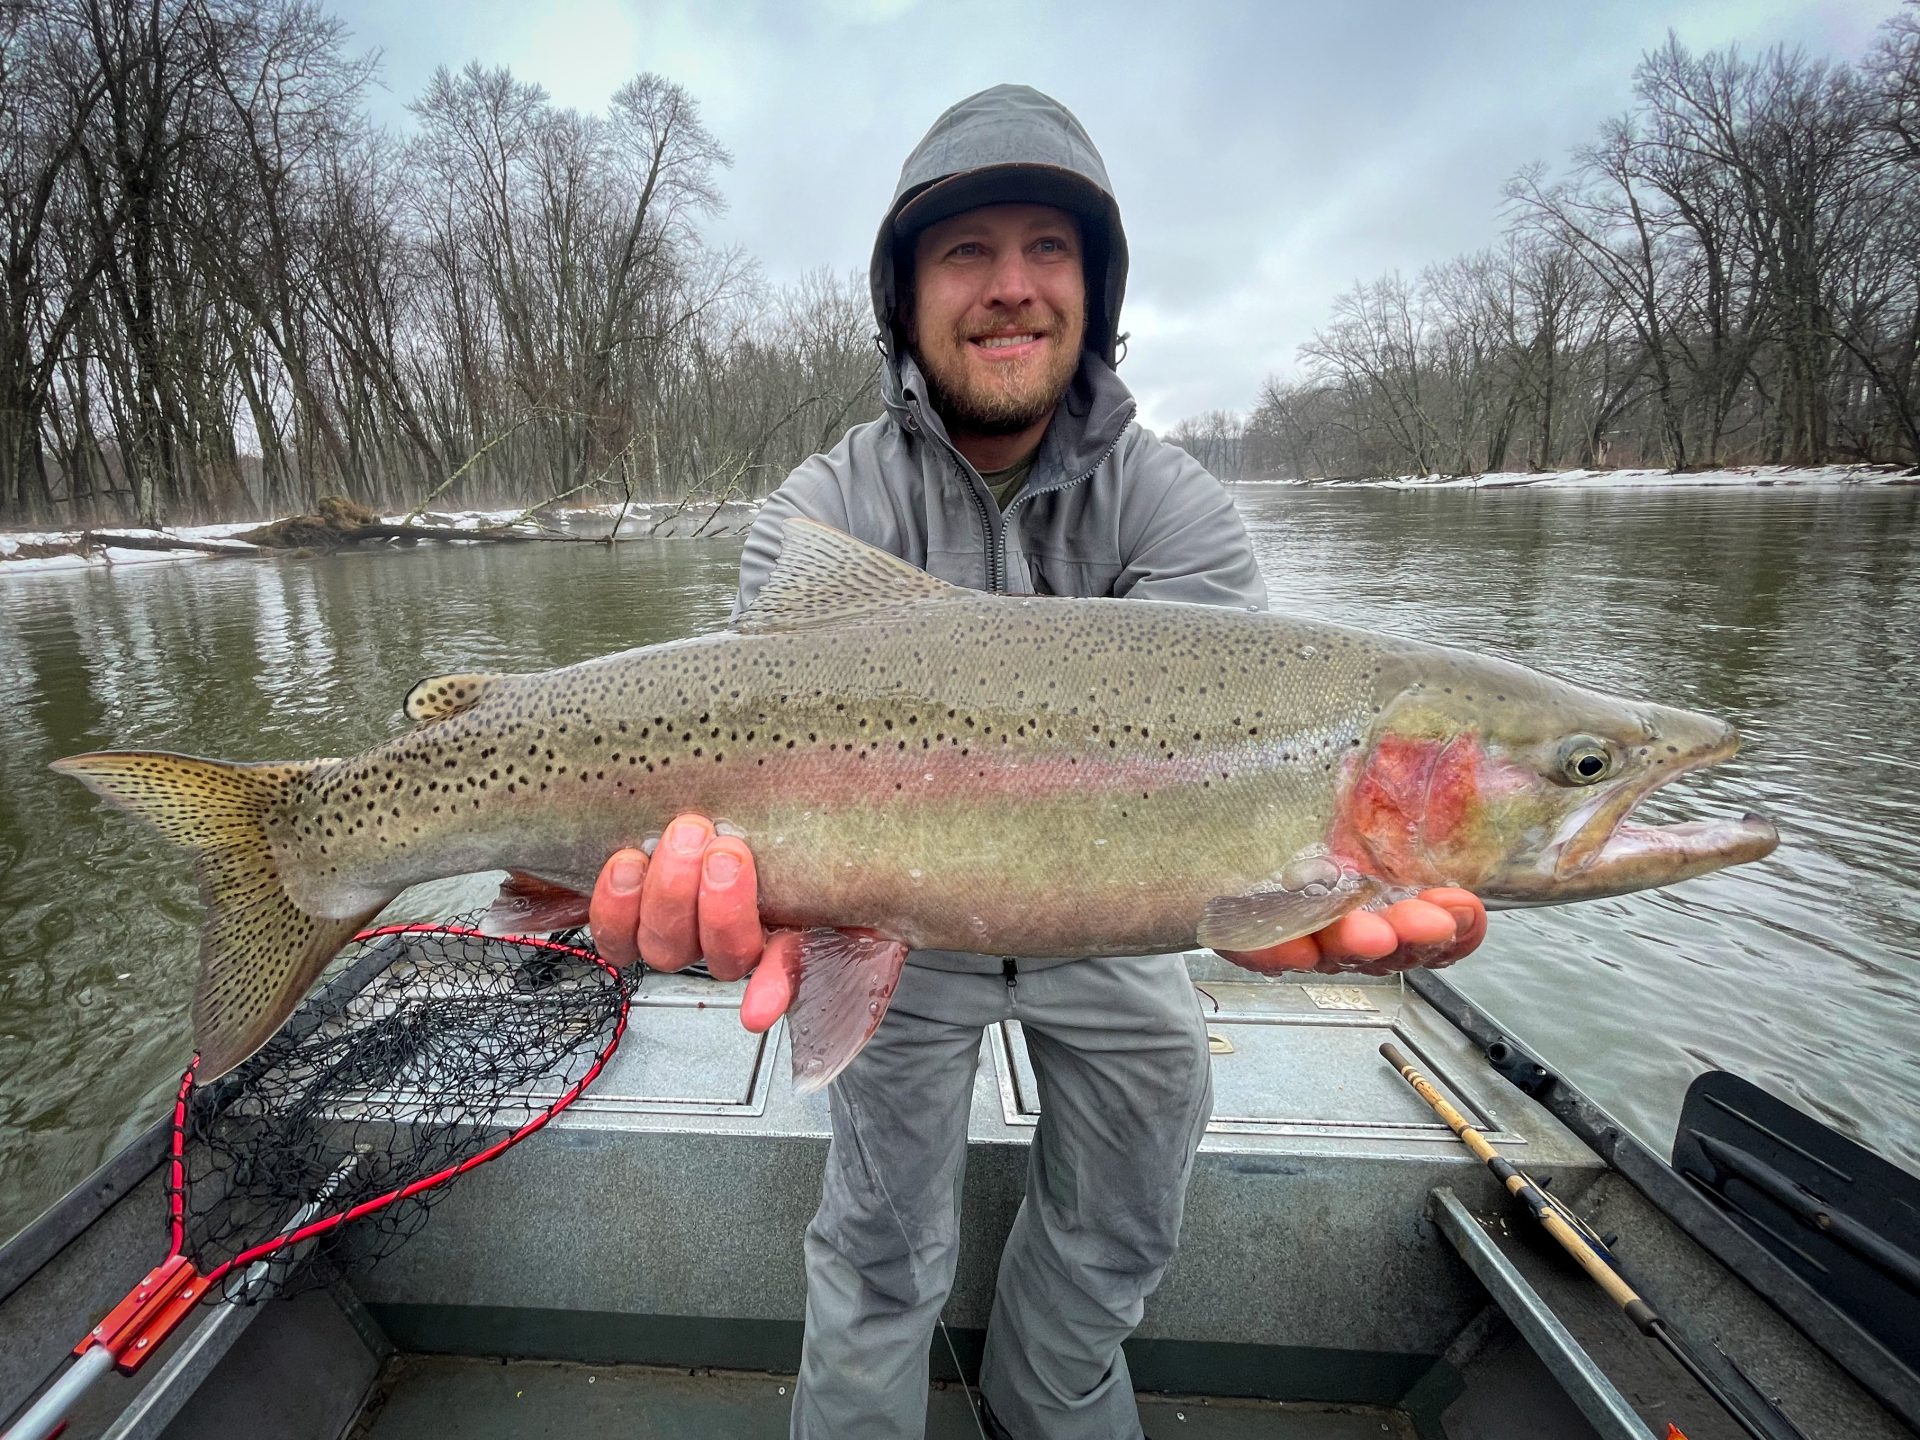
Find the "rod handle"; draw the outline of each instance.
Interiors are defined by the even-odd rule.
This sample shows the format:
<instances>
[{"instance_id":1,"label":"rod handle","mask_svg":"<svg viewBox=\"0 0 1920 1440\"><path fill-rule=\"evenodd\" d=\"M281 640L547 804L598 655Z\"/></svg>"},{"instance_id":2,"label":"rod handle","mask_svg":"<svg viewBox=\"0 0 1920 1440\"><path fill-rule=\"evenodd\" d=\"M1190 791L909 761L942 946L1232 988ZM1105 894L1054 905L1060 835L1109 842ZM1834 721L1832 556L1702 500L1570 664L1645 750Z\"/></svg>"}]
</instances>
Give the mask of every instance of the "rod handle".
<instances>
[{"instance_id":1,"label":"rod handle","mask_svg":"<svg viewBox=\"0 0 1920 1440\"><path fill-rule=\"evenodd\" d=\"M1555 1209L1531 1179L1503 1158L1474 1126L1431 1085L1393 1042L1383 1042L1378 1050L1478 1159L1487 1164L1511 1194L1528 1205L1542 1225L1608 1296L1644 1330L1642 1311L1648 1319L1656 1318L1632 1288Z\"/></svg>"}]
</instances>

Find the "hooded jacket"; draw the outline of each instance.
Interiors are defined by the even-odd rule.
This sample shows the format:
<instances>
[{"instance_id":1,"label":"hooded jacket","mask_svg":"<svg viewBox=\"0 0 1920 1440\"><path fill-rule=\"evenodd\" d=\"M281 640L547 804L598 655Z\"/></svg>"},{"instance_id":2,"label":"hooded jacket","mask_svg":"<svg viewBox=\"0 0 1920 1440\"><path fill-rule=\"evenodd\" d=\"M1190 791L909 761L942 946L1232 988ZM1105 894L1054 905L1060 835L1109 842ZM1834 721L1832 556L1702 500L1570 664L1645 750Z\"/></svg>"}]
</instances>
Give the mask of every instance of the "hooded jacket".
<instances>
[{"instance_id":1,"label":"hooded jacket","mask_svg":"<svg viewBox=\"0 0 1920 1440\"><path fill-rule=\"evenodd\" d=\"M942 115L907 161L874 248L871 281L882 361L883 417L850 430L831 452L804 461L765 503L744 544L736 616L749 605L777 563L784 523L797 514L840 529L955 584L987 591L1084 597L1135 597L1266 609L1266 592L1245 528L1221 484L1183 450L1164 443L1134 422L1135 401L1112 367L1128 254L1104 168L1077 120L1060 104L1026 87L999 86L969 98ZM896 323L894 218L920 193L948 176L1006 163L1071 169L1107 199L1108 216L1081 217L1105 228L1086 243L1090 321L1080 365L1042 440L1027 484L1002 513L978 474L954 446L928 398L928 386ZM910 962L945 970L999 972L1001 958L916 950ZM1058 962L1023 960L1028 969Z\"/></svg>"},{"instance_id":2,"label":"hooded jacket","mask_svg":"<svg viewBox=\"0 0 1920 1440\"><path fill-rule=\"evenodd\" d=\"M1135 401L1113 368L1128 254L1104 166L1078 121L1059 103L1025 86L999 86L963 100L940 117L907 160L875 243L870 278L882 358L883 417L852 429L831 452L804 461L766 502L744 545L736 614L749 603L775 567L785 520L800 514L852 534L951 582L982 590L1074 596L1130 596L1265 609L1266 592L1243 524L1220 483L1182 450L1164 443L1135 423ZM894 219L907 204L941 179L1010 163L1068 170L1106 199L1110 214L1093 217L1086 248L1090 310L1087 346L1067 393L1046 432L1027 482L1003 514L973 467L959 454L928 398L928 385L896 324Z\"/></svg>"}]
</instances>

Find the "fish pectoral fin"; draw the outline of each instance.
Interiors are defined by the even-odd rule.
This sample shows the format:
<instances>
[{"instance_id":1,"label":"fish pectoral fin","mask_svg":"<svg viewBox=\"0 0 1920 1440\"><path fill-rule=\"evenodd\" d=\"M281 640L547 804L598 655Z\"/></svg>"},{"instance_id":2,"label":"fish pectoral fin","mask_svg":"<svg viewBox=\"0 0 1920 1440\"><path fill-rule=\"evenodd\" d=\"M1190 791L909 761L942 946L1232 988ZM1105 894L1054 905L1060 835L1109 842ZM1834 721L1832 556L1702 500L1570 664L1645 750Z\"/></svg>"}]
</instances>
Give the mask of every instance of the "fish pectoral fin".
<instances>
[{"instance_id":1,"label":"fish pectoral fin","mask_svg":"<svg viewBox=\"0 0 1920 1440\"><path fill-rule=\"evenodd\" d=\"M803 630L896 614L900 606L945 595L968 593L892 555L834 529L797 516L786 522L775 568L750 605L733 623L740 633L759 634Z\"/></svg>"},{"instance_id":2,"label":"fish pectoral fin","mask_svg":"<svg viewBox=\"0 0 1920 1440\"><path fill-rule=\"evenodd\" d=\"M575 889L526 872L511 871L503 882L498 893L477 926L484 935L497 936L552 932L586 924L589 917L589 897Z\"/></svg>"},{"instance_id":3,"label":"fish pectoral fin","mask_svg":"<svg viewBox=\"0 0 1920 1440\"><path fill-rule=\"evenodd\" d=\"M1330 888L1315 887L1320 893L1283 889L1215 898L1208 903L1196 934L1200 943L1216 950L1244 952L1262 950L1314 932L1367 904L1380 893L1375 882L1362 880Z\"/></svg>"},{"instance_id":4,"label":"fish pectoral fin","mask_svg":"<svg viewBox=\"0 0 1920 1440\"><path fill-rule=\"evenodd\" d=\"M408 719L420 723L438 720L460 713L473 705L490 688L499 682L517 677L499 672L470 672L439 675L420 680L409 691L402 705Z\"/></svg>"},{"instance_id":5,"label":"fish pectoral fin","mask_svg":"<svg viewBox=\"0 0 1920 1440\"><path fill-rule=\"evenodd\" d=\"M795 1091L804 1096L827 1086L851 1061L881 1025L907 954L905 943L859 932L814 927L803 932L796 994L787 1012Z\"/></svg>"}]
</instances>

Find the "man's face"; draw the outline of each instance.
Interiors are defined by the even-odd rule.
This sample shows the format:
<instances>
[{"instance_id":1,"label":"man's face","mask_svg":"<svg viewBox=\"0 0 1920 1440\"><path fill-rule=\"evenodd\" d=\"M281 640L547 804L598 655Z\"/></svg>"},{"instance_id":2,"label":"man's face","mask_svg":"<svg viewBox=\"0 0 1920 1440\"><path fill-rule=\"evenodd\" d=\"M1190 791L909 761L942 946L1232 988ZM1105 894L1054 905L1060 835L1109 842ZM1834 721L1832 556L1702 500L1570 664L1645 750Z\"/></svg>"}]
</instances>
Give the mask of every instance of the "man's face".
<instances>
[{"instance_id":1,"label":"man's face","mask_svg":"<svg viewBox=\"0 0 1920 1440\"><path fill-rule=\"evenodd\" d=\"M1014 435L1051 415L1076 370L1085 332L1086 302L1080 226L1074 216L1057 208L1034 204L1004 204L979 208L931 225L916 237L913 299L908 326L909 342L935 393L933 399L951 428L982 434Z\"/></svg>"}]
</instances>

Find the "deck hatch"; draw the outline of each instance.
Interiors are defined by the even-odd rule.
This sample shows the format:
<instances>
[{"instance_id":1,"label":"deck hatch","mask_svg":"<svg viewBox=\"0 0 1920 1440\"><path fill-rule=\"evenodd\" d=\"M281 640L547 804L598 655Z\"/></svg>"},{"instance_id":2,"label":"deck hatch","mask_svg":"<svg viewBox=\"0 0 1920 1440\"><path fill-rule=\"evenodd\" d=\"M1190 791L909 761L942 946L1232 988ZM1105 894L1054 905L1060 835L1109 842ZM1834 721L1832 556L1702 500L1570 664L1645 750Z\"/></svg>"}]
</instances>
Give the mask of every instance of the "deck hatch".
<instances>
[{"instance_id":1,"label":"deck hatch","mask_svg":"<svg viewBox=\"0 0 1920 1440\"><path fill-rule=\"evenodd\" d=\"M1524 1144L1524 1138L1501 1131L1498 1118L1448 1075L1446 1064L1400 1026L1400 992L1397 986L1329 987L1331 997L1318 997L1312 984L1204 982L1202 1004L1213 1051L1214 1113L1207 1132L1216 1135L1331 1138L1433 1143L1447 1149L1459 1142L1377 1055L1381 1041L1392 1040L1420 1056L1423 1069L1473 1123L1504 1144ZM1035 1126L1040 1109L1038 1088L1022 1025L1010 1020L989 1031L1006 1124Z\"/></svg>"},{"instance_id":2,"label":"deck hatch","mask_svg":"<svg viewBox=\"0 0 1920 1440\"><path fill-rule=\"evenodd\" d=\"M746 1032L739 1022L740 985L721 985L700 978L647 974L633 997L626 1037L598 1081L572 1108L572 1114L629 1115L649 1114L758 1116L764 1113L771 1076L769 1037Z\"/></svg>"}]
</instances>

